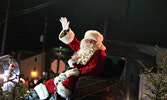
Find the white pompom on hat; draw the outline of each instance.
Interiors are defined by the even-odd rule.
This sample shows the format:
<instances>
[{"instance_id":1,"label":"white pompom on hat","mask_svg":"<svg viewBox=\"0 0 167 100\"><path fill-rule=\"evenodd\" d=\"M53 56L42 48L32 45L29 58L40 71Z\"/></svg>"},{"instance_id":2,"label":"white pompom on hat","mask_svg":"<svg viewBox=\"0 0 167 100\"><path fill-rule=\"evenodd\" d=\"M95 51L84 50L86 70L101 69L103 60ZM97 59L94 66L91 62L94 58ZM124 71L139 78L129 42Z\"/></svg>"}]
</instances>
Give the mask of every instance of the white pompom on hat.
<instances>
[{"instance_id":1,"label":"white pompom on hat","mask_svg":"<svg viewBox=\"0 0 167 100\"><path fill-rule=\"evenodd\" d=\"M97 41L97 46L98 44L99 49L104 50L106 50L106 48L103 44L102 42L103 40L103 35L99 32L95 30L90 30L86 31L84 38L85 39L91 39Z\"/></svg>"}]
</instances>

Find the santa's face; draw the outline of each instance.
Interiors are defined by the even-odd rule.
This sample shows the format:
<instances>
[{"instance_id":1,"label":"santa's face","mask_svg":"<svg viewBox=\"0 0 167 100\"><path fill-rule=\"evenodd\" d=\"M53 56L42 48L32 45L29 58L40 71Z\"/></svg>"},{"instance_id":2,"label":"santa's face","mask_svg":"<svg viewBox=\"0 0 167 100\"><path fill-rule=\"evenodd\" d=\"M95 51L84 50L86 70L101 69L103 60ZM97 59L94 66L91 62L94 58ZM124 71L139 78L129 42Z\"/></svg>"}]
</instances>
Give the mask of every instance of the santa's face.
<instances>
[{"instance_id":1,"label":"santa's face","mask_svg":"<svg viewBox=\"0 0 167 100\"><path fill-rule=\"evenodd\" d=\"M98 41L96 41L92 39L85 39L85 42L94 44Z\"/></svg>"}]
</instances>

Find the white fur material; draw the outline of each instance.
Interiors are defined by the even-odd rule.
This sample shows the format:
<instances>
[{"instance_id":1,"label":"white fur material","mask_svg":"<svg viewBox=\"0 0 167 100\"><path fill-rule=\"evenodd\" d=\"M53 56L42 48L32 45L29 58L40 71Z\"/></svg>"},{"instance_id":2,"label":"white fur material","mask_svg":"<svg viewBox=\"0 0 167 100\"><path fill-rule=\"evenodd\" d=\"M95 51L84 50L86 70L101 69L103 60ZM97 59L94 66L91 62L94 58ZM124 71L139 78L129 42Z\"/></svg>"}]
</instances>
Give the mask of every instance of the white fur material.
<instances>
[{"instance_id":1,"label":"white fur material","mask_svg":"<svg viewBox=\"0 0 167 100\"><path fill-rule=\"evenodd\" d=\"M103 37L98 31L94 30L88 30L85 34L84 39L93 39L93 40L102 42L103 41Z\"/></svg>"},{"instance_id":2,"label":"white fur material","mask_svg":"<svg viewBox=\"0 0 167 100\"><path fill-rule=\"evenodd\" d=\"M46 99L49 95L49 94L45 85L41 83L34 88L34 89L37 93L40 99L41 100Z\"/></svg>"},{"instance_id":3,"label":"white fur material","mask_svg":"<svg viewBox=\"0 0 167 100\"><path fill-rule=\"evenodd\" d=\"M74 63L71 59L67 61L69 62L68 63L69 67L70 67L74 68L73 63Z\"/></svg>"},{"instance_id":4,"label":"white fur material","mask_svg":"<svg viewBox=\"0 0 167 100\"><path fill-rule=\"evenodd\" d=\"M59 35L59 39L66 44L68 44L73 41L73 40L75 36L71 29L69 29L69 31L65 36L64 30L61 31Z\"/></svg>"},{"instance_id":5,"label":"white fur material","mask_svg":"<svg viewBox=\"0 0 167 100\"><path fill-rule=\"evenodd\" d=\"M64 81L67 77L65 73L61 73L60 75L54 78L54 84L56 85L60 82Z\"/></svg>"},{"instance_id":6,"label":"white fur material","mask_svg":"<svg viewBox=\"0 0 167 100\"><path fill-rule=\"evenodd\" d=\"M97 41L97 45L99 46L99 49L104 50L106 50L106 48L103 44L102 42L103 40L103 35L97 31L95 30L88 30L85 34L84 39L92 39L96 41Z\"/></svg>"},{"instance_id":7,"label":"white fur material","mask_svg":"<svg viewBox=\"0 0 167 100\"><path fill-rule=\"evenodd\" d=\"M59 76L58 76L54 78L54 84L57 85L60 81L60 80Z\"/></svg>"},{"instance_id":8,"label":"white fur material","mask_svg":"<svg viewBox=\"0 0 167 100\"><path fill-rule=\"evenodd\" d=\"M72 92L68 89L63 86L62 82L59 82L58 86L57 87L57 92L60 96L64 98L68 98L70 96Z\"/></svg>"},{"instance_id":9,"label":"white fur material","mask_svg":"<svg viewBox=\"0 0 167 100\"><path fill-rule=\"evenodd\" d=\"M97 41L97 40L98 39L93 36L87 36L83 39L91 39Z\"/></svg>"},{"instance_id":10,"label":"white fur material","mask_svg":"<svg viewBox=\"0 0 167 100\"><path fill-rule=\"evenodd\" d=\"M65 72L65 73L67 77L72 76L79 76L79 70L76 68L68 70Z\"/></svg>"}]
</instances>

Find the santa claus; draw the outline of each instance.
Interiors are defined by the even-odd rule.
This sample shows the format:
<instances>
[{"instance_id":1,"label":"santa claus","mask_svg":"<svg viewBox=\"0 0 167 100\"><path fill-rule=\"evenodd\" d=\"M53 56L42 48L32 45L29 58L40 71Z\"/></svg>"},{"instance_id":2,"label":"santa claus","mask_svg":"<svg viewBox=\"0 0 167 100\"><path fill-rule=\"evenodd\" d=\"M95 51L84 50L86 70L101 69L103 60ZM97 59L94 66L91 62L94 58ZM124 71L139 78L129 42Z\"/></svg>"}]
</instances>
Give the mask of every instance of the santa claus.
<instances>
[{"instance_id":1,"label":"santa claus","mask_svg":"<svg viewBox=\"0 0 167 100\"><path fill-rule=\"evenodd\" d=\"M102 40L103 42L103 37L98 31L94 30L89 30L85 33L84 38L80 41L77 40L74 33L69 27L69 21L64 17L63 16L60 20L63 29L60 33L59 35L59 39L70 47L71 47L74 52L75 52L71 58L68 62L70 69L61 74L53 79L50 80L46 82L42 83L38 85L34 88L40 99L44 99L48 98L49 94L55 92L64 98L69 98L67 97L71 96L73 90L74 90L79 77L86 75L93 76L98 76L102 72L104 65L105 60L107 55L106 55L105 51L106 47L103 45Z\"/></svg>"}]
</instances>

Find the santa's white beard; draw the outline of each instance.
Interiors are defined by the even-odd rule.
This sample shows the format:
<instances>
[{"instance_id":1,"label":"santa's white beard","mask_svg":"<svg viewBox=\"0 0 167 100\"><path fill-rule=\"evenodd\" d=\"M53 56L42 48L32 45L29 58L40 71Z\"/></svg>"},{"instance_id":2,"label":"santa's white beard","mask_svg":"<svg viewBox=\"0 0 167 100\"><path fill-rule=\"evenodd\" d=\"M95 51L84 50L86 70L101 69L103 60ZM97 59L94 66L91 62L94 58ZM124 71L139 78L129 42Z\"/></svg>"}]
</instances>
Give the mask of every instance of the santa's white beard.
<instances>
[{"instance_id":1,"label":"santa's white beard","mask_svg":"<svg viewBox=\"0 0 167 100\"><path fill-rule=\"evenodd\" d=\"M80 48L77 52L73 54L72 58L70 59L73 63L85 65L90 59L91 57L95 52L95 51L99 50L97 49L97 45L92 43L87 43L84 39L81 41Z\"/></svg>"}]
</instances>

